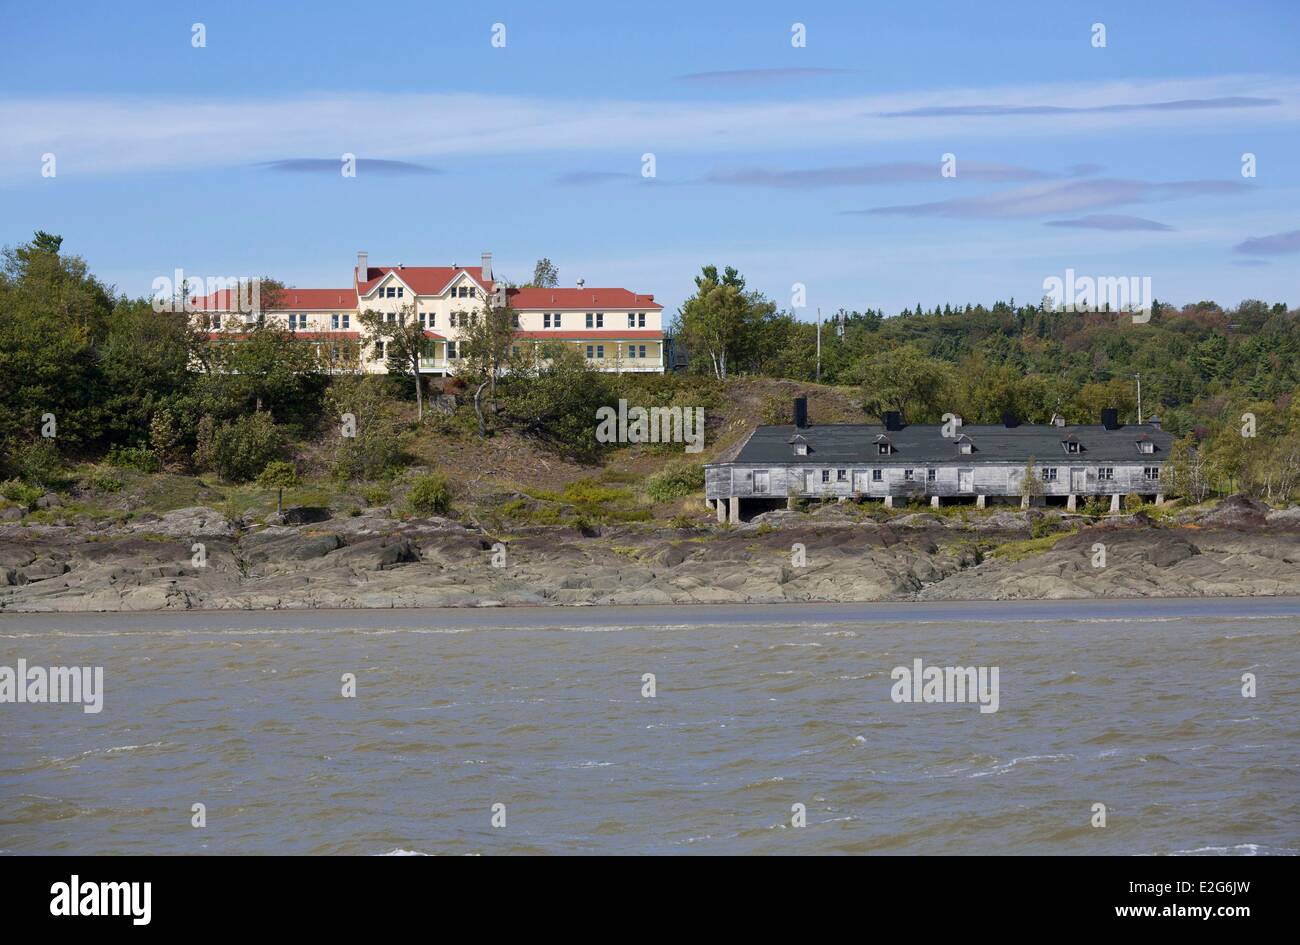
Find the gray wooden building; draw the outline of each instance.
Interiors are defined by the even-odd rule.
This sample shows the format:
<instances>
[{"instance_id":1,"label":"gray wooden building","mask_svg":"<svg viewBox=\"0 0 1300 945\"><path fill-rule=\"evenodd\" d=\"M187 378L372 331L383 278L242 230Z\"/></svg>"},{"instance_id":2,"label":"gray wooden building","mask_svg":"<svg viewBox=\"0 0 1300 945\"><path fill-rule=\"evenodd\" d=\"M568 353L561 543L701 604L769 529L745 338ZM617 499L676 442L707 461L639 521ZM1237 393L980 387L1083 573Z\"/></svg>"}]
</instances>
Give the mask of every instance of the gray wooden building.
<instances>
[{"instance_id":1,"label":"gray wooden building","mask_svg":"<svg viewBox=\"0 0 1300 945\"><path fill-rule=\"evenodd\" d=\"M1103 410L1098 424L1069 425L1059 416L1050 424L1022 424L1009 416L998 425L903 424L897 414L887 414L883 424L813 424L808 421L806 399L797 398L794 405L795 424L758 426L731 456L706 466L705 496L721 521L737 521L797 499L880 499L890 508L899 500L927 499L935 507L948 500L972 500L980 508L991 502L1059 503L1074 511L1080 497L1109 496L1112 510L1119 510L1122 497L1133 493L1158 503L1163 501L1162 471L1174 440L1154 417L1141 424L1120 424L1117 410ZM1023 480L1031 463L1035 483L1027 490Z\"/></svg>"}]
</instances>

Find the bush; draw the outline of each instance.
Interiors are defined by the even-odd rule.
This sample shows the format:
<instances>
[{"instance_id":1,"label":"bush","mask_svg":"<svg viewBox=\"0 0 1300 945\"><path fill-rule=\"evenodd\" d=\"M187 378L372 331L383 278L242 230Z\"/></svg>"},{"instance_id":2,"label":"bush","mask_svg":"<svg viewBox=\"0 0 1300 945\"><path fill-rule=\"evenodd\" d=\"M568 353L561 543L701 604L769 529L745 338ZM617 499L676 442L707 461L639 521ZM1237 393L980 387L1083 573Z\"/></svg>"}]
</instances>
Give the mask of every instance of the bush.
<instances>
[{"instance_id":1,"label":"bush","mask_svg":"<svg viewBox=\"0 0 1300 945\"><path fill-rule=\"evenodd\" d=\"M279 430L268 412L258 411L227 423L217 423L210 417L205 417L199 424L198 447L195 452L195 462L200 468L214 471L223 479L229 481L248 481L263 471L282 449L282 438Z\"/></svg>"},{"instance_id":2,"label":"bush","mask_svg":"<svg viewBox=\"0 0 1300 945\"><path fill-rule=\"evenodd\" d=\"M123 483L121 479L110 471L96 468L91 471L86 478L86 485L93 490L104 493L115 493L121 490Z\"/></svg>"},{"instance_id":3,"label":"bush","mask_svg":"<svg viewBox=\"0 0 1300 945\"><path fill-rule=\"evenodd\" d=\"M29 511L35 509L37 500L44 494L43 489L23 483L19 480L9 480L0 484L0 495Z\"/></svg>"},{"instance_id":4,"label":"bush","mask_svg":"<svg viewBox=\"0 0 1300 945\"><path fill-rule=\"evenodd\" d=\"M60 487L64 481L62 458L51 439L43 438L23 444L15 451L11 464L18 475L24 482L47 491Z\"/></svg>"},{"instance_id":5,"label":"bush","mask_svg":"<svg viewBox=\"0 0 1300 945\"><path fill-rule=\"evenodd\" d=\"M654 501L664 502L702 491L705 484L705 474L703 465L692 463L679 463L664 469L647 480L647 492Z\"/></svg>"},{"instance_id":6,"label":"bush","mask_svg":"<svg viewBox=\"0 0 1300 945\"><path fill-rule=\"evenodd\" d=\"M113 467L132 469L146 473L155 473L162 470L162 458L150 449L139 447L125 447L116 445L111 448L107 457L108 464Z\"/></svg>"},{"instance_id":7,"label":"bush","mask_svg":"<svg viewBox=\"0 0 1300 945\"><path fill-rule=\"evenodd\" d=\"M436 473L418 477L407 495L407 502L413 513L422 516L445 516L450 512L451 496L450 487L445 476Z\"/></svg>"}]
</instances>

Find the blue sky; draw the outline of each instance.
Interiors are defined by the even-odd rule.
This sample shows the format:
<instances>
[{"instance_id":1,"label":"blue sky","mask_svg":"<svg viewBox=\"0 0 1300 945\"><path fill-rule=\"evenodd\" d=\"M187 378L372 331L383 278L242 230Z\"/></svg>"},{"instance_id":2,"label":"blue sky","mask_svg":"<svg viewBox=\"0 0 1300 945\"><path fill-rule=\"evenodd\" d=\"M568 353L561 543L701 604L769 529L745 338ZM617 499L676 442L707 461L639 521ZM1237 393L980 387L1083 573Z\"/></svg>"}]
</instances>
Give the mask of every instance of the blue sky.
<instances>
[{"instance_id":1,"label":"blue sky","mask_svg":"<svg viewBox=\"0 0 1300 945\"><path fill-rule=\"evenodd\" d=\"M12 245L45 228L123 292L145 296L158 275L270 275L302 288L345 286L358 249L376 264L467 264L492 249L498 274L522 282L543 254L559 265L561 284L623 285L676 307L702 263L731 264L785 308L795 282L807 285L806 317L834 309L1039 299L1044 279L1065 274L1150 276L1156 297L1171 302L1257 298L1300 305L1300 56L1300 3L1277 2L773 3L540 4L127 2L6 5L0 44L0 242ZM337 172L343 152L362 159L355 180ZM191 46L191 24L206 25L206 48ZM1257 177L1242 178L1242 154L1256 155ZM956 155L956 177L940 176L942 155ZM806 48L791 45L792 24L806 25ZM1092 46L1092 23L1105 24L1106 48ZM57 176L41 177L43 154L55 154ZM505 48L491 45L493 23L505 24ZM644 153L655 155L655 178L641 177Z\"/></svg>"}]
</instances>

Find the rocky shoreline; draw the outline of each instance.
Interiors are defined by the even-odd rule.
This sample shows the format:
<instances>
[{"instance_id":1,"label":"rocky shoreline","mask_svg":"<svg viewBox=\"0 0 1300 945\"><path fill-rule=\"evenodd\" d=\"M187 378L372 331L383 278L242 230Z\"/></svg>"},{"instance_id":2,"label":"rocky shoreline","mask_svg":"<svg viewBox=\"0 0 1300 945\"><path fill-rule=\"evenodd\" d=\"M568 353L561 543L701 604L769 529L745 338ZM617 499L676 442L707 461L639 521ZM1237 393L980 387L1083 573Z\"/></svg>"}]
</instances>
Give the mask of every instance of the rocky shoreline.
<instances>
[{"instance_id":1,"label":"rocky shoreline","mask_svg":"<svg viewBox=\"0 0 1300 945\"><path fill-rule=\"evenodd\" d=\"M324 510L289 510L280 524L246 527L209 508L193 507L125 525L0 523L0 613L295 608L375 608L456 606L984 600L1287 595L1300 593L1300 509L1274 510L1234 496L1208 512L1188 511L1157 522L1139 513L1094 523L1037 510L996 512L966 519L923 513L879 518L831 505L815 513L773 512L743 526L689 529L628 525L581 531L566 527L533 527L495 535L449 519L394 519L384 509L336 519ZM806 563L796 567L793 546L802 544ZM1097 546L1105 546L1104 566L1097 566Z\"/></svg>"}]
</instances>

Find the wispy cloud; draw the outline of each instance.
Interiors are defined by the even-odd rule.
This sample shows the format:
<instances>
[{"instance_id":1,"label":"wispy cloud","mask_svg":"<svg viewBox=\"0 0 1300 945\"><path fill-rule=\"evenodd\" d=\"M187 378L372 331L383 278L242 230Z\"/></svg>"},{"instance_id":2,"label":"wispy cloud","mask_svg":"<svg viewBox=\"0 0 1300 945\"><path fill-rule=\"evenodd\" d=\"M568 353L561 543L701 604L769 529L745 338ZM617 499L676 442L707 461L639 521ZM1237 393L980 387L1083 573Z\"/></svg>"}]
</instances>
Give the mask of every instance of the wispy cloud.
<instances>
[{"instance_id":1,"label":"wispy cloud","mask_svg":"<svg viewBox=\"0 0 1300 945\"><path fill-rule=\"evenodd\" d=\"M639 175L626 172L598 171L574 171L559 174L554 179L556 183L565 186L588 186L621 181L633 181L639 179Z\"/></svg>"},{"instance_id":2,"label":"wispy cloud","mask_svg":"<svg viewBox=\"0 0 1300 945\"><path fill-rule=\"evenodd\" d=\"M1154 102L1132 103L1118 103L1090 106L1019 105L990 105L934 106L879 113L879 117L893 118L938 117L990 117L1098 114L1113 114L1129 112L1170 112L1269 107L1281 105L1281 99L1243 96L1231 96L1209 99L1188 99Z\"/></svg>"},{"instance_id":3,"label":"wispy cloud","mask_svg":"<svg viewBox=\"0 0 1300 945\"><path fill-rule=\"evenodd\" d=\"M372 159L445 165L447 157L529 153L638 154L650 149L697 155L769 148L809 154L825 148L883 147L900 141L944 141L944 150L990 133L987 120L932 111L1000 102L999 107L1029 109L997 118L998 135L1093 136L1135 130L1148 134L1202 126L1206 110L1186 107L1139 111L1110 105L1137 102L1277 100L1274 107L1224 107L1213 113L1222 131L1290 126L1300 120L1300 78L1235 76L1200 79L1035 85L813 98L773 94L737 101L579 99L460 93L368 95L360 92L269 98L0 96L0 179L42 185L41 155L58 155L59 178L282 161L285 153L322 156L363 151ZM474 114L473 123L447 123L448 114ZM908 122L876 116L913 113ZM1041 113L1041 105L1066 111Z\"/></svg>"},{"instance_id":4,"label":"wispy cloud","mask_svg":"<svg viewBox=\"0 0 1300 945\"><path fill-rule=\"evenodd\" d=\"M681 75L676 77L678 81L694 84L709 85L756 85L778 83L812 78L848 74L855 70L837 68L797 67L793 68L768 68L708 71Z\"/></svg>"},{"instance_id":5,"label":"wispy cloud","mask_svg":"<svg viewBox=\"0 0 1300 945\"><path fill-rule=\"evenodd\" d=\"M1291 231L1259 237L1250 238L1238 244L1234 248L1235 252L1251 255L1280 255L1300 252L1300 229Z\"/></svg>"},{"instance_id":6,"label":"wispy cloud","mask_svg":"<svg viewBox=\"0 0 1300 945\"><path fill-rule=\"evenodd\" d=\"M1031 186L982 196L958 198L925 203L886 206L847 212L858 214L969 218L1025 218L1116 207L1193 196L1218 196L1238 194L1250 190L1251 185L1234 181L1199 180L1160 183L1140 180L1101 178Z\"/></svg>"},{"instance_id":7,"label":"wispy cloud","mask_svg":"<svg viewBox=\"0 0 1300 945\"><path fill-rule=\"evenodd\" d=\"M1091 229L1109 231L1169 231L1174 229L1168 225L1150 219L1125 215L1089 215L1080 218L1048 221L1043 225L1060 228Z\"/></svg>"},{"instance_id":8,"label":"wispy cloud","mask_svg":"<svg viewBox=\"0 0 1300 945\"><path fill-rule=\"evenodd\" d=\"M942 179L940 163L896 162L837 166L803 169L775 169L759 167L740 167L715 169L704 176L703 182L713 184L795 189L866 186L937 181ZM1052 177L1048 173L1024 167L963 161L958 167L958 178L979 181L1004 182L1038 180Z\"/></svg>"},{"instance_id":9,"label":"wispy cloud","mask_svg":"<svg viewBox=\"0 0 1300 945\"><path fill-rule=\"evenodd\" d=\"M442 173L437 168L406 161L364 158L356 158L356 168L358 173L373 173L387 175L432 174ZM338 175L342 166L342 158L330 158L326 159L290 159L260 162L259 165L275 171L297 173L325 173Z\"/></svg>"}]
</instances>

